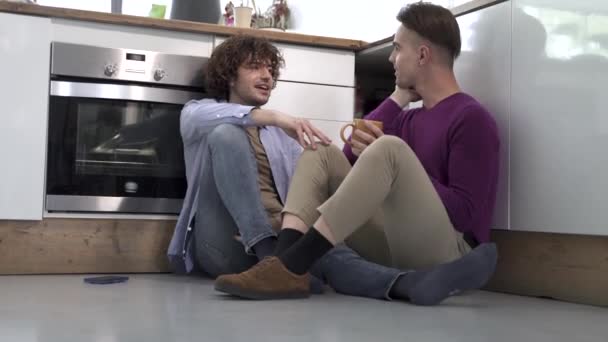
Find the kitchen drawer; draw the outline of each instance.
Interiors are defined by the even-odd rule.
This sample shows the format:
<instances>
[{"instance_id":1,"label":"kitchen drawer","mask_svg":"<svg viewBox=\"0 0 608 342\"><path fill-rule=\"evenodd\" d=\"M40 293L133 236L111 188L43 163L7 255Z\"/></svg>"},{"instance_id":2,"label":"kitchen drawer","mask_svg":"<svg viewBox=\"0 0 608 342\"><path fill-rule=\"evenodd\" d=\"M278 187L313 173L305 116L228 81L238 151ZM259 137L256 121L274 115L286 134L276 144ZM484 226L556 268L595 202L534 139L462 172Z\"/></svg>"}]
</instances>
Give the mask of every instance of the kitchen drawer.
<instances>
[{"instance_id":1,"label":"kitchen drawer","mask_svg":"<svg viewBox=\"0 0 608 342\"><path fill-rule=\"evenodd\" d=\"M334 85L346 86L353 87L355 83L354 75L355 69L355 63L354 52L347 50L342 50L304 46L290 44L276 43L275 45L280 49L284 56L285 62L285 67L281 72L280 80L288 81ZM216 37L215 47L224 41L227 37Z\"/></svg>"},{"instance_id":2,"label":"kitchen drawer","mask_svg":"<svg viewBox=\"0 0 608 342\"><path fill-rule=\"evenodd\" d=\"M312 119L339 121L351 121L354 113L354 88L300 83L279 81L270 98L270 100L265 107L281 111L291 115Z\"/></svg>"},{"instance_id":3,"label":"kitchen drawer","mask_svg":"<svg viewBox=\"0 0 608 342\"><path fill-rule=\"evenodd\" d=\"M336 121L320 120L316 120L312 119L311 123L321 130L331 139L332 139L332 143L342 149L344 144L340 137L340 129L349 122Z\"/></svg>"}]
</instances>

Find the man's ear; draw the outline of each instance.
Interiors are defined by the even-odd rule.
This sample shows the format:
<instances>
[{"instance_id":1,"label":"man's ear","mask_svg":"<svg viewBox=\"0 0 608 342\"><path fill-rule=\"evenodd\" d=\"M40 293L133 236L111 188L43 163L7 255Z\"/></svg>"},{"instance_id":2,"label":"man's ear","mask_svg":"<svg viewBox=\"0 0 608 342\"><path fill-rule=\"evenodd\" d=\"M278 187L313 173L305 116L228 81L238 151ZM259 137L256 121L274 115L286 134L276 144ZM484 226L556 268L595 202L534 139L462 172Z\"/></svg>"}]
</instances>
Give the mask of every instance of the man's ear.
<instances>
[{"instance_id":1,"label":"man's ear","mask_svg":"<svg viewBox=\"0 0 608 342\"><path fill-rule=\"evenodd\" d=\"M430 48L426 45L421 45L418 50L418 55L419 65L422 66L429 63L430 61L431 56L431 52Z\"/></svg>"}]
</instances>

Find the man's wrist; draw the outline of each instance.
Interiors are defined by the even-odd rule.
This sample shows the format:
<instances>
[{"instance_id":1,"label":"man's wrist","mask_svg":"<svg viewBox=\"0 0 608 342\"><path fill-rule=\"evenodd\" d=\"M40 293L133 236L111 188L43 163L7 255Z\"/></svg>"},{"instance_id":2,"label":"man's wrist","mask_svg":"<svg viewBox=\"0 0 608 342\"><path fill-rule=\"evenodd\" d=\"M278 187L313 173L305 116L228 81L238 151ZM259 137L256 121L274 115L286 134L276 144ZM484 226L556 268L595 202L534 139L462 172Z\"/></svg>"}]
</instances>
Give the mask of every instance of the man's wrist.
<instances>
[{"instance_id":1,"label":"man's wrist","mask_svg":"<svg viewBox=\"0 0 608 342\"><path fill-rule=\"evenodd\" d=\"M260 107L256 107L251 110L251 114L254 122L258 125L266 126L269 125L271 126L276 124L276 118L274 113L275 112L270 110L259 108Z\"/></svg>"},{"instance_id":2,"label":"man's wrist","mask_svg":"<svg viewBox=\"0 0 608 342\"><path fill-rule=\"evenodd\" d=\"M278 126L279 122L279 116L277 112L273 110L266 110L269 120L269 125L272 126Z\"/></svg>"}]
</instances>

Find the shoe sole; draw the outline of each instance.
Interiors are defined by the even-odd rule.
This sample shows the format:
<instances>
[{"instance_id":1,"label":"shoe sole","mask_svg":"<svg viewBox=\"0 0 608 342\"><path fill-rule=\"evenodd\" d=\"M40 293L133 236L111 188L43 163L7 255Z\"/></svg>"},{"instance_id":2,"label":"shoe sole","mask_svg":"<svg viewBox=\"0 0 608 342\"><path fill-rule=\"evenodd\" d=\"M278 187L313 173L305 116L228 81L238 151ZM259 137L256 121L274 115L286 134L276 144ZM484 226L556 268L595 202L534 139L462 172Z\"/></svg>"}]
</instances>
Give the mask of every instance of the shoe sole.
<instances>
[{"instance_id":1,"label":"shoe sole","mask_svg":"<svg viewBox=\"0 0 608 342\"><path fill-rule=\"evenodd\" d=\"M302 299L310 297L310 293L306 292L297 292L279 293L281 294L273 293L267 293L267 294L248 291L231 285L231 284L220 284L215 284L215 290L220 292L239 297L246 299L259 300L269 300L292 299Z\"/></svg>"}]
</instances>

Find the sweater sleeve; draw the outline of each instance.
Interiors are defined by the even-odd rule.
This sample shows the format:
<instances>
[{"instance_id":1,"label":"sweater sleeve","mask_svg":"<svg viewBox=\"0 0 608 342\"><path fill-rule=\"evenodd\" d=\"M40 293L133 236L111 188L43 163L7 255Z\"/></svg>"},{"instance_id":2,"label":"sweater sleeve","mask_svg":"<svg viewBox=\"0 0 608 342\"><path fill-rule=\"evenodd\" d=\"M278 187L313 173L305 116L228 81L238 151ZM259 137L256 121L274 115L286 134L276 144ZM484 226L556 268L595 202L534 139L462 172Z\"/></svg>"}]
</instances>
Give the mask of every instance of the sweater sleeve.
<instances>
[{"instance_id":1,"label":"sweater sleeve","mask_svg":"<svg viewBox=\"0 0 608 342\"><path fill-rule=\"evenodd\" d=\"M401 107L391 99L387 98L373 111L363 118L368 120L383 121L384 134L395 135L399 135L397 131L399 126L396 121L402 115L399 115L403 112ZM343 150L344 153L352 166L358 157L353 154L351 146L349 144L345 144Z\"/></svg>"},{"instance_id":2,"label":"sweater sleeve","mask_svg":"<svg viewBox=\"0 0 608 342\"><path fill-rule=\"evenodd\" d=\"M254 126L255 124L251 118L250 113L254 108L254 106L248 106L232 103L220 102L210 99L204 99L202 100L194 100L187 103L182 110L180 120L181 134L185 144L187 144L193 141L198 141L202 135L207 134L215 127L224 123L242 126Z\"/></svg>"},{"instance_id":3,"label":"sweater sleeve","mask_svg":"<svg viewBox=\"0 0 608 342\"><path fill-rule=\"evenodd\" d=\"M448 160L448 180L446 185L431 177L431 180L444 205L455 228L462 233L469 231L474 225L477 219L476 214L484 211L489 194L494 186L498 175L499 153L499 139L496 124L489 114L481 108L474 107L464 111L465 115L455 123L451 129L449 138L450 150Z\"/></svg>"}]
</instances>

